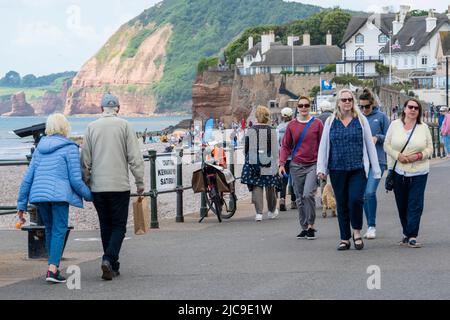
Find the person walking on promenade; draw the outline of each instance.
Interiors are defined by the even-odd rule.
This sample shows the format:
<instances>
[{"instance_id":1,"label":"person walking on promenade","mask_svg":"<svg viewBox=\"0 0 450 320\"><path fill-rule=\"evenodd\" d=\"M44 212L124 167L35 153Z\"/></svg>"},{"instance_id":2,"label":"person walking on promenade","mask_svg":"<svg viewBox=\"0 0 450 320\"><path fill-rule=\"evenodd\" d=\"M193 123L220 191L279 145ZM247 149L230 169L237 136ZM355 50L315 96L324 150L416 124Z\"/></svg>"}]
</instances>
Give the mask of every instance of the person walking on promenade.
<instances>
[{"instance_id":1,"label":"person walking on promenade","mask_svg":"<svg viewBox=\"0 0 450 320\"><path fill-rule=\"evenodd\" d=\"M286 176L282 176L282 187L280 192L279 211L286 211L286 206L285 201L286 195L286 191L289 191L291 195L291 209L297 209L295 194L292 188L292 184L289 181L288 174L289 176L289 168L292 157L288 156L285 166L286 170ZM288 107L281 109L282 123L278 125L277 129L279 146L281 147L282 142L289 122L291 121L293 116L293 112L291 108Z\"/></svg>"},{"instance_id":2,"label":"person walking on promenade","mask_svg":"<svg viewBox=\"0 0 450 320\"><path fill-rule=\"evenodd\" d=\"M27 208L28 203L36 204L39 215L45 225L46 247L48 254L48 268L45 281L53 283L63 283L67 280L62 276L59 269L68 228L69 210L69 204L83 209L83 198L87 201L92 201L92 195L87 185L83 182L81 173L79 147L76 143L68 139L70 132L70 125L64 115L56 113L49 116L47 120L45 132L47 136L42 137L33 155L29 168L25 174L20 188L17 205L19 218L22 218Z\"/></svg>"},{"instance_id":3,"label":"person walking on promenade","mask_svg":"<svg viewBox=\"0 0 450 320\"><path fill-rule=\"evenodd\" d=\"M101 105L103 114L101 118L89 124L85 132L81 156L83 171L83 178L91 187L95 207L99 218L102 242L104 253L101 266L103 280L110 280L120 274L119 254L126 231L130 197L129 167L134 176L138 194L142 194L144 190L144 161L139 149L138 141L135 137L133 128L129 122L116 116L120 109L119 100L111 94L107 94L102 97Z\"/></svg>"},{"instance_id":4,"label":"person walking on promenade","mask_svg":"<svg viewBox=\"0 0 450 320\"><path fill-rule=\"evenodd\" d=\"M327 119L324 129L319 148L317 168L317 175L324 180L329 172L332 186L336 196L337 210L341 240L338 246L338 250L348 250L351 245L349 239L353 238L355 249L359 250L363 249L364 245L360 232L363 224L363 214L364 194L370 167L372 167L375 180L381 178L381 172L379 166L376 148L373 141L369 123L356 106L353 94L350 89L342 89L337 96L336 107L333 115ZM351 226L355 232L351 236Z\"/></svg>"},{"instance_id":5,"label":"person walking on promenade","mask_svg":"<svg viewBox=\"0 0 450 320\"><path fill-rule=\"evenodd\" d=\"M265 188L268 211L268 219L274 219L280 214L277 208L277 190L281 190L281 183L277 173L278 169L278 154L279 150L275 131L268 123L270 119L270 110L264 106L258 106L256 112L256 119L257 123L249 127L245 139L245 162L242 171L242 175L241 182L247 185L252 194L252 203L254 204L256 213L255 220L262 221L263 217L263 192Z\"/></svg>"},{"instance_id":6,"label":"person walking on promenade","mask_svg":"<svg viewBox=\"0 0 450 320\"><path fill-rule=\"evenodd\" d=\"M317 158L319 146L323 130L323 124L319 119L315 119L310 113L311 109L311 102L309 98L303 96L299 98L297 106L298 112L297 118L293 121L289 122L281 145L279 174L282 176L286 174L286 165L288 157L292 157L290 164L290 174L297 203L298 208L301 231L297 238L312 240L316 238L316 231L314 227L315 221L315 195L318 186L316 173L317 165Z\"/></svg>"},{"instance_id":7,"label":"person walking on promenade","mask_svg":"<svg viewBox=\"0 0 450 320\"><path fill-rule=\"evenodd\" d=\"M441 141L443 142L444 148L444 153L442 157L445 157L450 158L450 153L449 155L450 149L450 110L446 107L441 107L440 110L441 113L439 117L439 126L441 137Z\"/></svg>"},{"instance_id":8,"label":"person walking on promenade","mask_svg":"<svg viewBox=\"0 0 450 320\"><path fill-rule=\"evenodd\" d=\"M320 103L319 107L321 111L321 113L318 117L319 120L321 120L323 125L324 125L326 120L333 114L334 108L330 102L326 100L324 100Z\"/></svg>"},{"instance_id":9,"label":"person walking on promenade","mask_svg":"<svg viewBox=\"0 0 450 320\"><path fill-rule=\"evenodd\" d=\"M374 95L369 89L365 88L359 98L359 105L362 112L368 120L372 134L372 138L376 148L379 165L382 177L387 165L386 155L384 151L383 146L386 134L389 127L389 119L384 113L380 111L378 106L376 106ZM367 220L368 229L363 238L372 239L376 239L376 221L377 201L376 194L380 179L375 179L373 169L370 168L366 187L364 197L364 210Z\"/></svg>"},{"instance_id":10,"label":"person walking on promenade","mask_svg":"<svg viewBox=\"0 0 450 320\"><path fill-rule=\"evenodd\" d=\"M400 244L416 248L421 246L417 241L419 227L424 205L424 196L429 170L429 159L432 155L433 151L433 147L432 138L428 126L421 121L423 111L421 103L416 99L410 99L405 102L401 118L391 123L384 144L384 148L388 156L388 165L390 170L393 170L395 198L403 231L403 238Z\"/></svg>"}]
</instances>

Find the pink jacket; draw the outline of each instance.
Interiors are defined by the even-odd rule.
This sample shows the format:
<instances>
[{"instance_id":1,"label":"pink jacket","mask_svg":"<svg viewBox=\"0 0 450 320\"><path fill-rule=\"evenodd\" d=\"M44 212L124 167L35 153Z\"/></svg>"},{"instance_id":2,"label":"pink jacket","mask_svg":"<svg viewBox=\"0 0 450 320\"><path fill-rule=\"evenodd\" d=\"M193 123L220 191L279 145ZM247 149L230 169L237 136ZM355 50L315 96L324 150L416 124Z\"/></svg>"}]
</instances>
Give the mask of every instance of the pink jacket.
<instances>
[{"instance_id":1,"label":"pink jacket","mask_svg":"<svg viewBox=\"0 0 450 320\"><path fill-rule=\"evenodd\" d=\"M445 116L445 118L442 124L441 131L441 133L443 136L450 135L450 115L448 112Z\"/></svg>"}]
</instances>

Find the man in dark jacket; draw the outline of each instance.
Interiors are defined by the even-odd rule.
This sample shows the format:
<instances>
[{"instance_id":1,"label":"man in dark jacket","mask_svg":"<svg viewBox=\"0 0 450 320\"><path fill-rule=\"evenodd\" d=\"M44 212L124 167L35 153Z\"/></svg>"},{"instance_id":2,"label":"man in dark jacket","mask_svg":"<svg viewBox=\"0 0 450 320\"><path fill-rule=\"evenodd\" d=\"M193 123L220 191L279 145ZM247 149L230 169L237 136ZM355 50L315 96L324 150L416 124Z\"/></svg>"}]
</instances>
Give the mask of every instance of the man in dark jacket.
<instances>
[{"instance_id":1,"label":"man in dark jacket","mask_svg":"<svg viewBox=\"0 0 450 320\"><path fill-rule=\"evenodd\" d=\"M323 124L325 124L325 122L329 116L333 114L334 109L332 105L329 101L328 101L325 100L320 103L319 107L321 111L321 113L318 117L318 119L322 121Z\"/></svg>"}]
</instances>

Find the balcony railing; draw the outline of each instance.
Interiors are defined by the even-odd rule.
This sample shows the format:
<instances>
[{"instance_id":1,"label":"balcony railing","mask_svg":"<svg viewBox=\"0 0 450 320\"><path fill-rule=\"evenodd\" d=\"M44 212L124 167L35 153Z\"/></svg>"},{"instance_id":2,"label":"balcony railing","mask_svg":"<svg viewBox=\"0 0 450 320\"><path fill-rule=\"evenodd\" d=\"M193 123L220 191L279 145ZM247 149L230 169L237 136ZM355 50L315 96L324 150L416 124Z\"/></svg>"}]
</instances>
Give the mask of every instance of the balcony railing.
<instances>
[{"instance_id":1,"label":"balcony railing","mask_svg":"<svg viewBox=\"0 0 450 320\"><path fill-rule=\"evenodd\" d=\"M367 56L363 55L365 56L347 56L342 60L337 63L354 62L360 62L358 61L365 62L371 62L369 61L379 62L383 61L383 58L380 56Z\"/></svg>"}]
</instances>

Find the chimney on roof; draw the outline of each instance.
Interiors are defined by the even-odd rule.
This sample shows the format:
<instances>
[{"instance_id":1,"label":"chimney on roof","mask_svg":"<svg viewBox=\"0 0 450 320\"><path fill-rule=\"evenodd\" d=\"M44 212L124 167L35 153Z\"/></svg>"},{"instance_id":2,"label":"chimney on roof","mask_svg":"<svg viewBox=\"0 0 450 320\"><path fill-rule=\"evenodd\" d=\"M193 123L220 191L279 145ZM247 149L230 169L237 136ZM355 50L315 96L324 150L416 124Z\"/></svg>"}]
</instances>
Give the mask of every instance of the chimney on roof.
<instances>
[{"instance_id":1,"label":"chimney on roof","mask_svg":"<svg viewBox=\"0 0 450 320\"><path fill-rule=\"evenodd\" d=\"M326 37L326 45L328 46L332 46L332 35L328 29L328 31Z\"/></svg>"},{"instance_id":2,"label":"chimney on roof","mask_svg":"<svg viewBox=\"0 0 450 320\"><path fill-rule=\"evenodd\" d=\"M429 12L428 16L426 19L426 32L428 33L435 29L437 24L437 19L434 15L434 13L432 9L430 9Z\"/></svg>"},{"instance_id":3,"label":"chimney on roof","mask_svg":"<svg viewBox=\"0 0 450 320\"><path fill-rule=\"evenodd\" d=\"M400 14L399 12L400 17L400 21L403 25L406 18L407 13L409 12L411 7L408 5L400 5Z\"/></svg>"},{"instance_id":4,"label":"chimney on roof","mask_svg":"<svg viewBox=\"0 0 450 320\"><path fill-rule=\"evenodd\" d=\"M398 34L398 33L401 29L403 27L403 23L401 22L400 21L400 15L398 14L396 14L396 16L393 22L392 21L393 26L392 31L394 36Z\"/></svg>"},{"instance_id":5,"label":"chimney on roof","mask_svg":"<svg viewBox=\"0 0 450 320\"><path fill-rule=\"evenodd\" d=\"M254 40L252 36L251 35L248 39L248 50L252 49L254 45Z\"/></svg>"},{"instance_id":6,"label":"chimney on roof","mask_svg":"<svg viewBox=\"0 0 450 320\"><path fill-rule=\"evenodd\" d=\"M307 31L304 35L303 33L303 46L308 46L312 45L310 43L310 35Z\"/></svg>"},{"instance_id":7,"label":"chimney on roof","mask_svg":"<svg viewBox=\"0 0 450 320\"><path fill-rule=\"evenodd\" d=\"M270 48L270 44L274 42L275 42L275 35L273 31L270 31L269 34L263 34L261 37L261 54L265 54Z\"/></svg>"}]
</instances>

